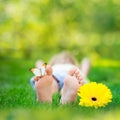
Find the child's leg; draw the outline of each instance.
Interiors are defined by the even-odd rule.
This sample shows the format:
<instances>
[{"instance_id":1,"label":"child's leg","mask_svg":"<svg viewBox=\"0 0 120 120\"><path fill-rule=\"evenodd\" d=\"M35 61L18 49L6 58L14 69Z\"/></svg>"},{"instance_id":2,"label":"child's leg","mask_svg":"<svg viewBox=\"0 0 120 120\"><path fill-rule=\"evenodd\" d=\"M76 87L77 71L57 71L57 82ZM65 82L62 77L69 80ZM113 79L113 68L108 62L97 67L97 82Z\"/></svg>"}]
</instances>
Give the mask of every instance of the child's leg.
<instances>
[{"instance_id":1,"label":"child's leg","mask_svg":"<svg viewBox=\"0 0 120 120\"><path fill-rule=\"evenodd\" d=\"M75 102L76 100L78 88L82 85L83 85L83 79L78 68L72 68L74 69L70 70L68 75L65 79L64 81L64 85L61 92L61 101L59 101L63 104L71 102Z\"/></svg>"},{"instance_id":2,"label":"child's leg","mask_svg":"<svg viewBox=\"0 0 120 120\"><path fill-rule=\"evenodd\" d=\"M40 78L41 77L37 77L33 80L35 80L35 85L37 97L38 101L43 102L50 102L51 104L52 100L52 97L53 93L58 91L58 86L56 81L52 76L52 70L51 66L47 66L46 69L46 73L48 73L44 76Z\"/></svg>"}]
</instances>

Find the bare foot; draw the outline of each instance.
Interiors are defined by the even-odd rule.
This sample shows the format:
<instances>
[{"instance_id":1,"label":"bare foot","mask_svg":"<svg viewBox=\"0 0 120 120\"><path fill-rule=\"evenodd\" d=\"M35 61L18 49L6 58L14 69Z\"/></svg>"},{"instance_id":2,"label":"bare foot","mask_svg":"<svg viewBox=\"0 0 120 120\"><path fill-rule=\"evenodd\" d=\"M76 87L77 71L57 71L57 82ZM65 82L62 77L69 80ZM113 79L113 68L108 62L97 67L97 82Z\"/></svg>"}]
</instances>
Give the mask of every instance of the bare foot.
<instances>
[{"instance_id":1,"label":"bare foot","mask_svg":"<svg viewBox=\"0 0 120 120\"><path fill-rule=\"evenodd\" d=\"M53 84L52 70L51 66L47 66L46 69L46 75L41 77L37 77L34 79L35 83L37 97L38 101L43 102L50 102L51 104L52 100L52 82Z\"/></svg>"},{"instance_id":2,"label":"bare foot","mask_svg":"<svg viewBox=\"0 0 120 120\"><path fill-rule=\"evenodd\" d=\"M73 102L77 101L76 100L77 92L79 87L82 85L83 85L83 80L81 76L80 72L78 68L72 68L74 69L70 70L68 75L64 81L64 85L61 92L61 98L60 102L63 104Z\"/></svg>"}]
</instances>

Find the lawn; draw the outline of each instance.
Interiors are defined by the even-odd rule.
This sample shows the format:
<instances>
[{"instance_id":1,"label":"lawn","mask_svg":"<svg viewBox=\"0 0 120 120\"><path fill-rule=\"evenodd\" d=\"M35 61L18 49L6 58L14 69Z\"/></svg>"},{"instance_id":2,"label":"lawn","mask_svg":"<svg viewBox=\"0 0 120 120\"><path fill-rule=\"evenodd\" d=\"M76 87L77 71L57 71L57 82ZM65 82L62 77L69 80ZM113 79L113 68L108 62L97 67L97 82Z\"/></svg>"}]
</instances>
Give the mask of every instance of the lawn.
<instances>
[{"instance_id":1,"label":"lawn","mask_svg":"<svg viewBox=\"0 0 120 120\"><path fill-rule=\"evenodd\" d=\"M107 85L111 90L113 95L113 99L111 103L109 103L106 107L102 107L97 109L91 108L87 108L79 106L78 107L79 97L76 103L72 103L68 105L61 105L59 104L60 96L59 94L55 94L53 97L53 103L51 104L45 104L39 103L36 101L36 97L35 92L30 85L29 80L32 76L32 72L31 74L28 69L34 66L34 61L14 59L10 59L8 60L0 60L0 120L20 120L29 119L27 120L40 119L38 120L47 119L54 120L59 119L57 120L64 119L71 119L78 120L82 119L89 120L97 119L97 120L101 119L106 120L106 119L111 120L118 120L120 117L120 72L120 67L118 66L112 66L110 61L108 66L106 66L101 64L92 66L92 67L89 74L89 79L92 81L101 82Z\"/></svg>"}]
</instances>

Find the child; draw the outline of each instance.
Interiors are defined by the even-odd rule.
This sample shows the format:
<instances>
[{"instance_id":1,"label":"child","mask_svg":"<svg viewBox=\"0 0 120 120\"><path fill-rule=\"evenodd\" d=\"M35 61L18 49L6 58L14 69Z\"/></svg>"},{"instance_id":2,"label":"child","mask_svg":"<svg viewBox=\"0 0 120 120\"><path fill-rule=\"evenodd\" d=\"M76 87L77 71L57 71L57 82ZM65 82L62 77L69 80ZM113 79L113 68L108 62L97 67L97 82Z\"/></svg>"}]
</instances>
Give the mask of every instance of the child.
<instances>
[{"instance_id":1,"label":"child","mask_svg":"<svg viewBox=\"0 0 120 120\"><path fill-rule=\"evenodd\" d=\"M90 67L90 62L88 59L84 59L81 64L81 70L80 72L79 66L75 59L73 58L69 52L63 52L55 56L51 59L49 63L46 67L46 75L42 76L43 77L39 77L37 76L32 78L31 81L32 86L36 89L36 92L38 101L43 102L52 102L52 95L60 90L61 96L60 103L63 104L71 102L75 102L76 101L77 91L80 86L88 82L86 78L87 75ZM43 65L44 62L40 61L37 61L36 63L36 67L39 68Z\"/></svg>"}]
</instances>

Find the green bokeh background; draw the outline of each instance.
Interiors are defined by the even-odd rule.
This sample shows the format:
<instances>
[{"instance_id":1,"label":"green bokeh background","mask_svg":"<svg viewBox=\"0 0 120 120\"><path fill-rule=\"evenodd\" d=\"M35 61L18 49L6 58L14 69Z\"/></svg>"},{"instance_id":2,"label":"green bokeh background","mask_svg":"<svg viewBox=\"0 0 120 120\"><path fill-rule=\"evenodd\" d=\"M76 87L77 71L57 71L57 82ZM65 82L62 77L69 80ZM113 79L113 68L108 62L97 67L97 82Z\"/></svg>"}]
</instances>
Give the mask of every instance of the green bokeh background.
<instances>
[{"instance_id":1,"label":"green bokeh background","mask_svg":"<svg viewBox=\"0 0 120 120\"><path fill-rule=\"evenodd\" d=\"M101 58L119 60L120 56L120 8L120 1L118 0L59 0L1 0L0 3L0 58L23 58L32 59L43 58L48 59L54 54L59 52L63 50L67 50L71 51L73 55L80 59L85 56L96 59L97 58ZM45 56L42 55L45 54ZM49 50L49 55L48 53Z\"/></svg>"}]
</instances>

